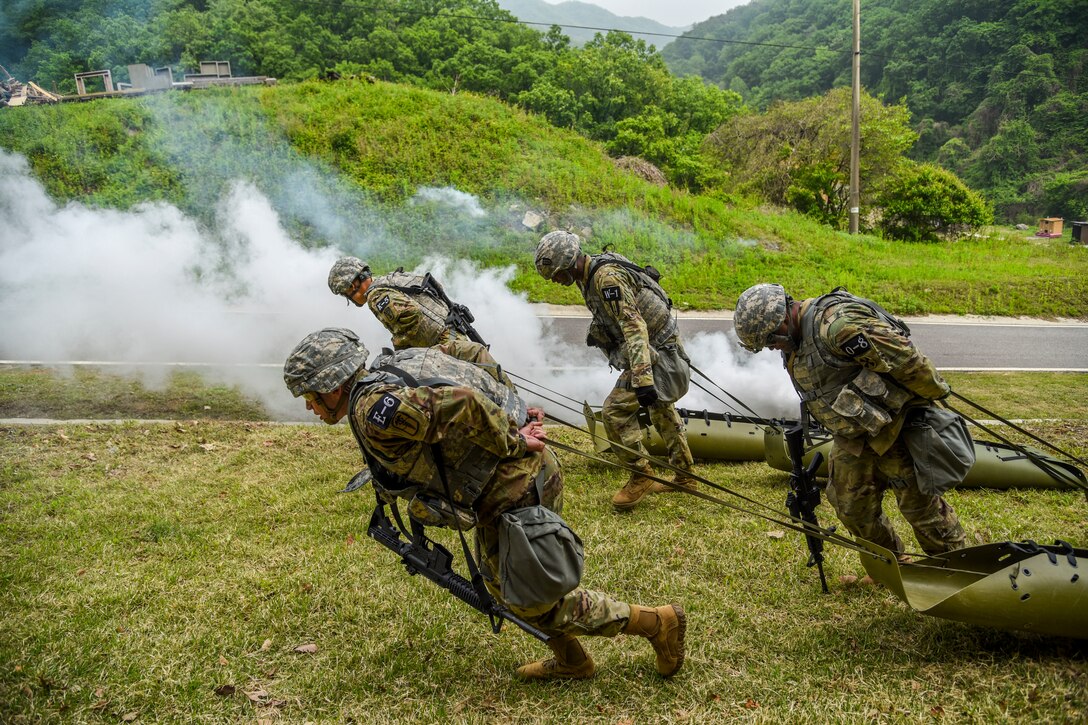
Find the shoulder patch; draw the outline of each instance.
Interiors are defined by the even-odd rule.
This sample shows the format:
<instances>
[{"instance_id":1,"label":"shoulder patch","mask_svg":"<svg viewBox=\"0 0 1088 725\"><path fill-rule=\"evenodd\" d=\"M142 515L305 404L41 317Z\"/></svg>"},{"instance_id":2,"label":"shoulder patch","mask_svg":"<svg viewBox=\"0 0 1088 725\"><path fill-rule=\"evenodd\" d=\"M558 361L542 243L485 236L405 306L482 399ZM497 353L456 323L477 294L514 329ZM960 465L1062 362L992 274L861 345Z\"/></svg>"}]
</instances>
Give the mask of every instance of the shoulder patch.
<instances>
[{"instance_id":1,"label":"shoulder patch","mask_svg":"<svg viewBox=\"0 0 1088 725\"><path fill-rule=\"evenodd\" d=\"M621 299L621 292L619 286L614 285L602 288L602 296L605 301L617 301Z\"/></svg>"},{"instance_id":2,"label":"shoulder patch","mask_svg":"<svg viewBox=\"0 0 1088 725\"><path fill-rule=\"evenodd\" d=\"M415 437L419 432L420 427L418 421L413 417L403 412L394 414L392 424L395 429L402 432L409 437Z\"/></svg>"},{"instance_id":3,"label":"shoulder patch","mask_svg":"<svg viewBox=\"0 0 1088 725\"><path fill-rule=\"evenodd\" d=\"M859 333L840 345L841 352L850 357L857 357L871 350L873 346L863 333Z\"/></svg>"},{"instance_id":4,"label":"shoulder patch","mask_svg":"<svg viewBox=\"0 0 1088 725\"><path fill-rule=\"evenodd\" d=\"M375 305L376 309L379 313L384 311L390 302L390 298L389 294L387 294L379 300Z\"/></svg>"},{"instance_id":5,"label":"shoulder patch","mask_svg":"<svg viewBox=\"0 0 1088 725\"><path fill-rule=\"evenodd\" d=\"M380 399L372 405L366 415L367 422L383 430L388 428L402 402L396 397L388 393L382 395Z\"/></svg>"}]
</instances>

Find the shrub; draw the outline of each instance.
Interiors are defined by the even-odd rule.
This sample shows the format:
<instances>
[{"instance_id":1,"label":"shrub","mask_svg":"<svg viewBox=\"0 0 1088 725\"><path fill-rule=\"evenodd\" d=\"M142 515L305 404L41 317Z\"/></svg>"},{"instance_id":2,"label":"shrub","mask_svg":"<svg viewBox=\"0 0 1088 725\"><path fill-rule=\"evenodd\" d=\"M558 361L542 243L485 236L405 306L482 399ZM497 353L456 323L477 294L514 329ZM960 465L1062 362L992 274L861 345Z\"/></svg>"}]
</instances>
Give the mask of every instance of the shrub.
<instances>
[{"instance_id":1,"label":"shrub","mask_svg":"<svg viewBox=\"0 0 1088 725\"><path fill-rule=\"evenodd\" d=\"M908 165L906 172L899 175L886 189L881 200L883 215L880 226L885 236L896 239L925 242L949 239L972 232L993 219L992 211L980 195L970 189L951 172L929 164Z\"/></svg>"}]
</instances>

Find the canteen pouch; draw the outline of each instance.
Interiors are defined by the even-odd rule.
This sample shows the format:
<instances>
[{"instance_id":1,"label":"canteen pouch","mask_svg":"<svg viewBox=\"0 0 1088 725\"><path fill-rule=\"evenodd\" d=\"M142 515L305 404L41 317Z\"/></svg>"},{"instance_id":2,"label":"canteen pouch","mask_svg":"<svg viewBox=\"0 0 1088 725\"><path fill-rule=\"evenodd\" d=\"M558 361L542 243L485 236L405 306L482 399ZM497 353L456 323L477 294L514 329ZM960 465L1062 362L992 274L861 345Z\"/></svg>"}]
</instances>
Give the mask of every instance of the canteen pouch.
<instances>
[{"instance_id":1,"label":"canteen pouch","mask_svg":"<svg viewBox=\"0 0 1088 725\"><path fill-rule=\"evenodd\" d=\"M535 505L504 512L498 519L498 576L502 597L509 604L522 609L538 609L554 603L579 585L584 567L584 551L582 541L557 513L542 505ZM541 483L539 475L537 485L538 497L542 496Z\"/></svg>"},{"instance_id":2,"label":"canteen pouch","mask_svg":"<svg viewBox=\"0 0 1088 725\"><path fill-rule=\"evenodd\" d=\"M923 493L931 495L941 495L961 482L975 462L975 451L973 442L964 420L959 415L943 408L925 407L911 412L902 431L904 441L913 459L918 488Z\"/></svg>"}]
</instances>

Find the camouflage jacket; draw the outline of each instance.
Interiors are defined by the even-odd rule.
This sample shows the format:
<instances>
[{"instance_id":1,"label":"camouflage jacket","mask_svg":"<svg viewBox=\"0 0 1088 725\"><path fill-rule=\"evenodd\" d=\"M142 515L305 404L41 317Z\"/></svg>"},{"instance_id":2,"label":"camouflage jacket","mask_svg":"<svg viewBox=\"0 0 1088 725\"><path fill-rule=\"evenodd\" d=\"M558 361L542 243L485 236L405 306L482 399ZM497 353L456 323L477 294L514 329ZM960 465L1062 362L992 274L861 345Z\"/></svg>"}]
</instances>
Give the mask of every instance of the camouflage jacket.
<instances>
[{"instance_id":1,"label":"camouflage jacket","mask_svg":"<svg viewBox=\"0 0 1088 725\"><path fill-rule=\"evenodd\" d=\"M900 433L908 410L945 396L950 390L929 359L914 347L902 322L881 314L866 302L842 291L814 299L804 300L801 309L801 341L797 351L784 355L786 367L794 384L812 415L836 436L836 444L858 454L866 443L881 454L890 448Z\"/></svg>"},{"instance_id":2,"label":"camouflage jacket","mask_svg":"<svg viewBox=\"0 0 1088 725\"><path fill-rule=\"evenodd\" d=\"M391 492L409 500L423 488L437 498L445 498L444 487L439 476L432 450L434 444L441 450L454 503L475 512L478 525L486 524L524 498L543 464L542 455L528 451L525 441L503 410L480 392L464 387L400 387L393 385L368 386L360 395L354 395L350 414L352 428L364 450L386 470L405 479L403 488Z\"/></svg>"},{"instance_id":3,"label":"camouflage jacket","mask_svg":"<svg viewBox=\"0 0 1088 725\"><path fill-rule=\"evenodd\" d=\"M661 287L646 274L621 265L607 263L611 259L627 262L626 258L611 253L590 257L578 286L593 317L587 342L604 349L609 356L610 364L630 372L632 387L642 387L655 384L652 369L653 357L652 348L676 343L679 337L677 324L671 313L670 302Z\"/></svg>"},{"instance_id":4,"label":"camouflage jacket","mask_svg":"<svg viewBox=\"0 0 1088 725\"><path fill-rule=\"evenodd\" d=\"M367 305L378 320L391 334L394 348L398 350L411 347L429 347L447 342L452 339L468 339L465 335L449 328L446 321L449 310L445 303L422 287L423 276L400 272L395 272L388 275L375 277L367 293Z\"/></svg>"}]
</instances>

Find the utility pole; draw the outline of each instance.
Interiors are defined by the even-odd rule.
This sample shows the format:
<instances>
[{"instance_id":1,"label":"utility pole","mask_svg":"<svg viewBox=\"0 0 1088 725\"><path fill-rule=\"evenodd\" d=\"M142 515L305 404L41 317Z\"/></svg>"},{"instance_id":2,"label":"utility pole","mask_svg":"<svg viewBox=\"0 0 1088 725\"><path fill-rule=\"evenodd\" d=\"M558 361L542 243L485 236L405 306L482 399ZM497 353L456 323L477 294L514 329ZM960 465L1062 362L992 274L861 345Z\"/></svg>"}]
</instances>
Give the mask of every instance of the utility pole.
<instances>
[{"instance_id":1,"label":"utility pole","mask_svg":"<svg viewBox=\"0 0 1088 725\"><path fill-rule=\"evenodd\" d=\"M853 0L853 43L852 66L852 134L850 168L849 234L857 234L859 230L860 192L859 188L860 178L860 0Z\"/></svg>"}]
</instances>

